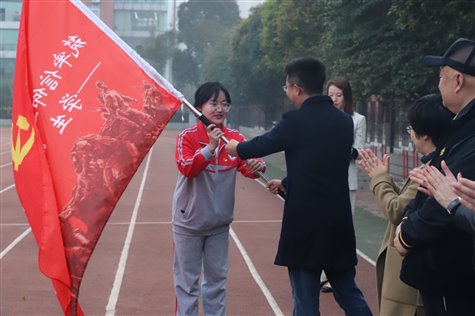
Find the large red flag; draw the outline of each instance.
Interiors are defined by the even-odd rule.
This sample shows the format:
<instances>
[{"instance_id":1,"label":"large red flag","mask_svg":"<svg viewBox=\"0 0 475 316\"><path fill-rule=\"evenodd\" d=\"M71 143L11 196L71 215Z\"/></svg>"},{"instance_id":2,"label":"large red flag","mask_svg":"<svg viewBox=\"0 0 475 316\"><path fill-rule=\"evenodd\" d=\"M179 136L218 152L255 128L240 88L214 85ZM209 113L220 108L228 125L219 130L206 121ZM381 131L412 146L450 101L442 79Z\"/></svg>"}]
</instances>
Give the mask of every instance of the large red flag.
<instances>
[{"instance_id":1,"label":"large red flag","mask_svg":"<svg viewBox=\"0 0 475 316\"><path fill-rule=\"evenodd\" d=\"M178 92L109 29L79 1L44 1L24 0L22 11L18 43L14 85L12 128L12 158L17 191L39 248L39 266L41 271L52 280L60 305L66 315L83 315L78 303L79 287L90 256L111 213L134 173L161 132L182 102L182 95Z\"/></svg>"}]
</instances>

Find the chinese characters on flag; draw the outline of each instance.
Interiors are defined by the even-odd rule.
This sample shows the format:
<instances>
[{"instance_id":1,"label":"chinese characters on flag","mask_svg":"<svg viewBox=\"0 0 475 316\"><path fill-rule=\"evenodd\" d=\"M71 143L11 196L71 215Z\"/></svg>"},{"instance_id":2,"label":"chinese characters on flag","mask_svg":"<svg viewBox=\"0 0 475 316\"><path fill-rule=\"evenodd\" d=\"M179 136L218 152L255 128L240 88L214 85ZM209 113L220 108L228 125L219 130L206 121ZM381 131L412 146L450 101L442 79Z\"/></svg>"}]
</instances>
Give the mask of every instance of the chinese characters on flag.
<instances>
[{"instance_id":1,"label":"chinese characters on flag","mask_svg":"<svg viewBox=\"0 0 475 316\"><path fill-rule=\"evenodd\" d=\"M182 95L178 92L114 34L79 1L34 1L24 0L20 25L15 74L12 125L12 158L17 191L38 245L40 270L51 279L61 306L66 315L83 315L78 303L79 288L86 266L104 227L118 200L147 153L182 102Z\"/></svg>"}]
</instances>

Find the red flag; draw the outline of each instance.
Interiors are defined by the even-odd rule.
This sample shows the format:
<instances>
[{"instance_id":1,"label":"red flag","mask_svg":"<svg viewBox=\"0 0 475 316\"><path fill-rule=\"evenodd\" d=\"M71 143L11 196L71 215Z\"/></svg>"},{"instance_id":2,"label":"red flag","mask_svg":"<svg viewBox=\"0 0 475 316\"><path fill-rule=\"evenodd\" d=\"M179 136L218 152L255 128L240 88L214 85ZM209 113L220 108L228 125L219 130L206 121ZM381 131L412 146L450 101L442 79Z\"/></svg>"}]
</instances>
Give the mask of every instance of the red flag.
<instances>
[{"instance_id":1,"label":"red flag","mask_svg":"<svg viewBox=\"0 0 475 316\"><path fill-rule=\"evenodd\" d=\"M100 235L118 200L143 159L181 103L182 95L178 92L122 41L79 1L34 1L24 0L19 33L14 84L12 127L12 157L17 193L33 231L39 250L39 266L41 271L52 280L60 305L66 315L83 315L78 303L79 288L87 263Z\"/></svg>"}]
</instances>

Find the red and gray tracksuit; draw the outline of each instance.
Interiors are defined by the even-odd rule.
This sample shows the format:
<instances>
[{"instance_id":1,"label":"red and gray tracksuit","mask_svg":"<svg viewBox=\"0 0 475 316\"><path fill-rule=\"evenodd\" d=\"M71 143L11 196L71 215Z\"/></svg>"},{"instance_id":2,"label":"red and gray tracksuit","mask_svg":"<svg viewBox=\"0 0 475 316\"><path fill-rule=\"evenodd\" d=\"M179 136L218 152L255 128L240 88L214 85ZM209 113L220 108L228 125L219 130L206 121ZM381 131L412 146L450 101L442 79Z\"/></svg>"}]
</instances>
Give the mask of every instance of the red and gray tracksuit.
<instances>
[{"instance_id":1,"label":"red and gray tracksuit","mask_svg":"<svg viewBox=\"0 0 475 316\"><path fill-rule=\"evenodd\" d=\"M200 123L184 130L177 136L175 157L179 171L177 183L173 197L172 216L174 243L174 278L177 301L177 315L198 315L199 280L203 267L203 278L201 284L204 311L206 315L226 315L226 283L228 267L228 244L229 226L233 219L235 185L237 170L247 177L258 178L257 174L252 174L245 162L238 157L229 157L224 148L225 144L221 140L213 155L208 148L209 139L204 124ZM237 130L226 129L223 125L222 129L227 139L234 139L241 142L245 139Z\"/></svg>"}]
</instances>

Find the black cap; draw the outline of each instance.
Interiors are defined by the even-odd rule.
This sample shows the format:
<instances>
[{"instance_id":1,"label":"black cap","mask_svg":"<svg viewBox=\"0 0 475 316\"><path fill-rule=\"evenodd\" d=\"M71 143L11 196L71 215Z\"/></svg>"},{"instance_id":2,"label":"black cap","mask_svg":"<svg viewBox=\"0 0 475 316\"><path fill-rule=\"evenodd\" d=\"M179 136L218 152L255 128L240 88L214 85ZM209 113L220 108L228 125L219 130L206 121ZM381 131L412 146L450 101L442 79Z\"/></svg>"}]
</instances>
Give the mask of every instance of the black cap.
<instances>
[{"instance_id":1,"label":"black cap","mask_svg":"<svg viewBox=\"0 0 475 316\"><path fill-rule=\"evenodd\" d=\"M464 38L458 38L447 50L443 56L425 56L422 60L424 64L430 67L437 67L448 66L456 70L469 75L475 76L475 42Z\"/></svg>"}]
</instances>

